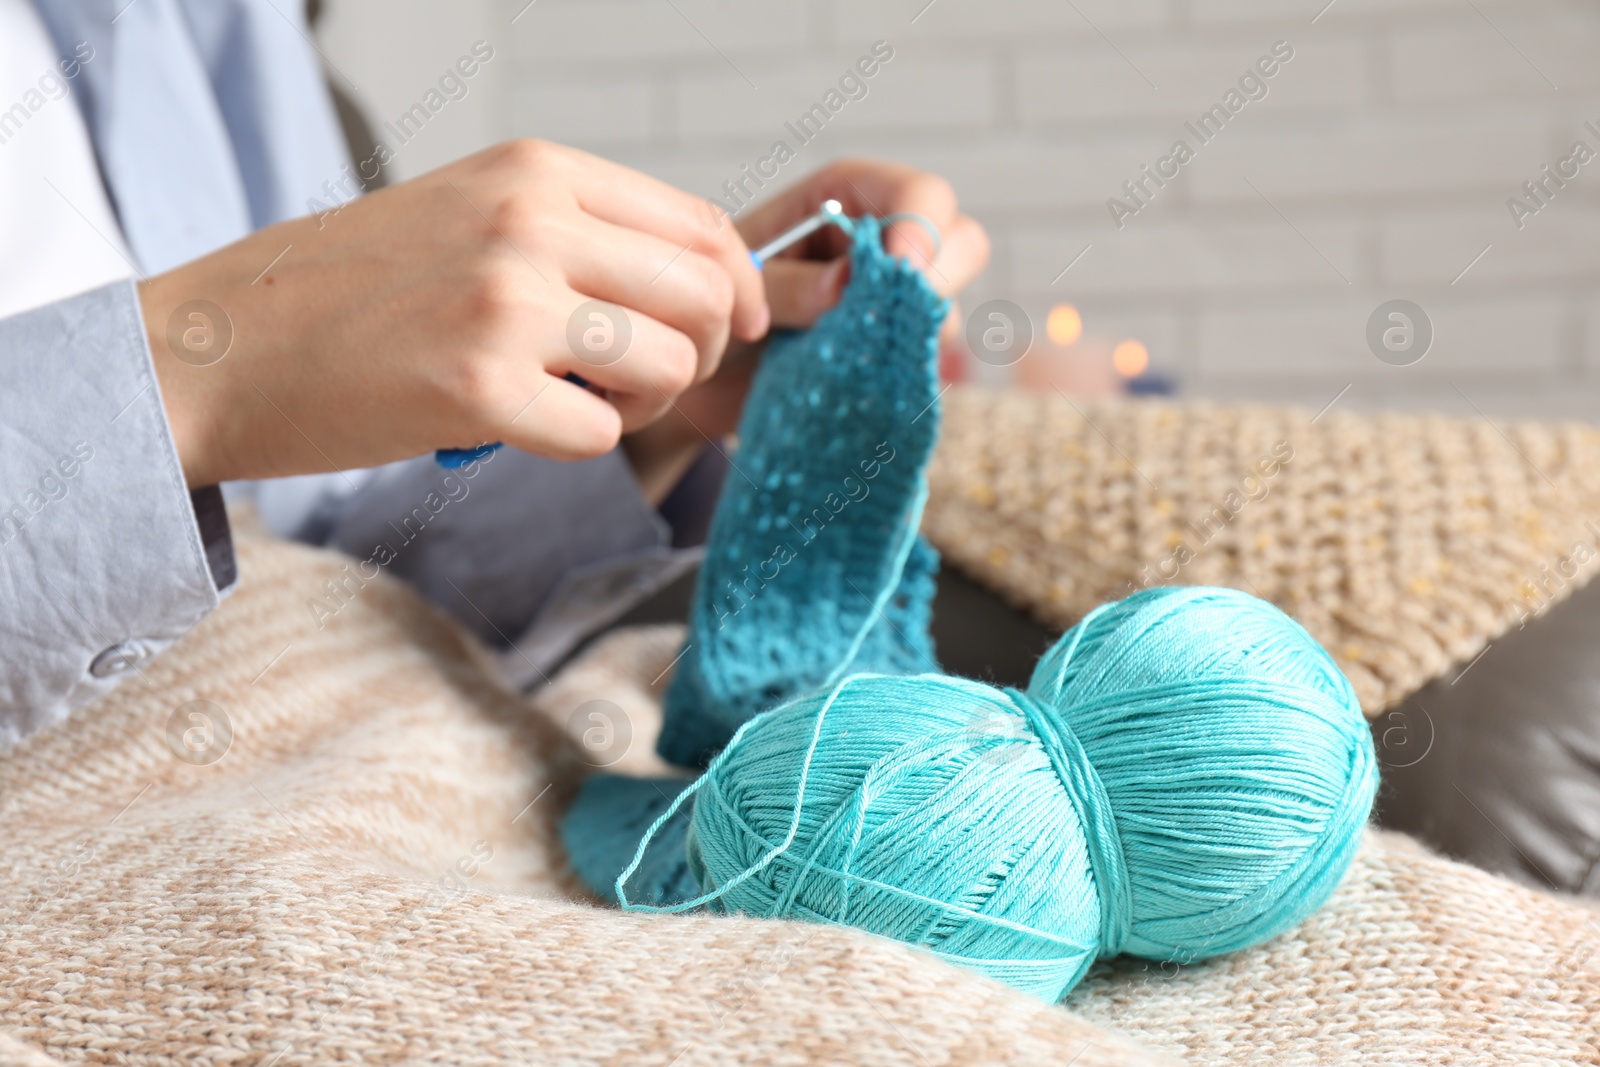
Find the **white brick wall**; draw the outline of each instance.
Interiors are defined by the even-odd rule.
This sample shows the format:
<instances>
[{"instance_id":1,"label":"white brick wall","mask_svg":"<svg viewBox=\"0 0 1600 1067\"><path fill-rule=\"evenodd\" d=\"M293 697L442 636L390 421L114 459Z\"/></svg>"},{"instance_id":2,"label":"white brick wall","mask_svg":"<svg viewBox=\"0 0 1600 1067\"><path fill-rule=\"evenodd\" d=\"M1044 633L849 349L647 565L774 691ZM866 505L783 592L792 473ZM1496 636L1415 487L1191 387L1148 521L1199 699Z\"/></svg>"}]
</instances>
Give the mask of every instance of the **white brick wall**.
<instances>
[{"instance_id":1,"label":"white brick wall","mask_svg":"<svg viewBox=\"0 0 1600 1067\"><path fill-rule=\"evenodd\" d=\"M1581 137L1600 151L1584 120L1600 121L1600 3L1566 0L1061 0L655 0L334 0L324 43L380 118L410 105L441 67L479 36L498 48L472 102L406 150L397 171L412 175L489 140L522 134L548 137L595 150L707 196L759 155L877 39L888 39L896 56L789 166L789 178L847 153L884 155L943 172L994 237L995 260L966 303L1004 295L1038 315L1062 299L1078 303L1090 329L1145 339L1156 365L1194 395L1293 400L1316 408L1353 382L1341 405L1427 406L1511 414L1600 416L1600 159L1518 231L1504 202ZM1289 40L1296 55L1149 205L1117 229L1105 201L1186 132L1276 40ZM1413 367L1388 367L1366 350L1365 321L1377 304L1399 296L1419 302L1436 325L1432 352ZM1051 281L1086 244L1092 250L1053 287Z\"/></svg>"}]
</instances>

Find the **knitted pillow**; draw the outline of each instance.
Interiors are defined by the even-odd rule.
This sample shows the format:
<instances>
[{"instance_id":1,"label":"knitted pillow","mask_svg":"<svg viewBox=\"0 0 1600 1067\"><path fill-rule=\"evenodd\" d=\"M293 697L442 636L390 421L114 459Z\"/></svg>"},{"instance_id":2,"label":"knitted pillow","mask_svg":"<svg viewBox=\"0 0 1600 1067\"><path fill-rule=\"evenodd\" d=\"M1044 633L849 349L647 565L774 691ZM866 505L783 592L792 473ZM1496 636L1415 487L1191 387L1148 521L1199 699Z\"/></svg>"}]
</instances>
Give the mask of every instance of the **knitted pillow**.
<instances>
[{"instance_id":1,"label":"knitted pillow","mask_svg":"<svg viewBox=\"0 0 1600 1067\"><path fill-rule=\"evenodd\" d=\"M1232 586L1268 599L1299 620L1347 672L1370 716L1482 650L1488 641L1569 594L1600 569L1600 431L1584 425L1511 424L1431 415L1314 414L1304 409L1152 401L1074 402L1057 395L954 388L945 396L945 430L929 472L930 498L922 531L949 561L1055 628L1065 629L1098 604L1162 582Z\"/></svg>"}]
</instances>

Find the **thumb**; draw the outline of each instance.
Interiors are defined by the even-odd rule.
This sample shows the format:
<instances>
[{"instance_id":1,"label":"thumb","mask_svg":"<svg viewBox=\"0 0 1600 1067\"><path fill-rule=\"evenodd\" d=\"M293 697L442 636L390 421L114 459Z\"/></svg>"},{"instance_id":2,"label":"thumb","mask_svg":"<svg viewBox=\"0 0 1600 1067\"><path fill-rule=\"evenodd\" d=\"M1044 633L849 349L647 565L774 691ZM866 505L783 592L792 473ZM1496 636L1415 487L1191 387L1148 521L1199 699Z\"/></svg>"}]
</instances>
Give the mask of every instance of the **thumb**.
<instances>
[{"instance_id":1,"label":"thumb","mask_svg":"<svg viewBox=\"0 0 1600 1067\"><path fill-rule=\"evenodd\" d=\"M776 258L765 265L765 277L768 303L772 311L773 327L802 328L811 326L822 313L836 304L849 278L850 259L846 256L827 261Z\"/></svg>"}]
</instances>

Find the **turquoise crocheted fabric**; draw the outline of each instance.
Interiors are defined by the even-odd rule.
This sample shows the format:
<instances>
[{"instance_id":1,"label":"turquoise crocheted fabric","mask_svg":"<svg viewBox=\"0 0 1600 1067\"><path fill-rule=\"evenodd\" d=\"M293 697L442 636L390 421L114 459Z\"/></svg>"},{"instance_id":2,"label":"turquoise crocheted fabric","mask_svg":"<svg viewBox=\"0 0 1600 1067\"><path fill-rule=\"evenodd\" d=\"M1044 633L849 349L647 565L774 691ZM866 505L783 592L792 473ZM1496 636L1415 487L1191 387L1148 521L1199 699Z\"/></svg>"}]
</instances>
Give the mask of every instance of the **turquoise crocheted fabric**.
<instances>
[{"instance_id":1,"label":"turquoise crocheted fabric","mask_svg":"<svg viewBox=\"0 0 1600 1067\"><path fill-rule=\"evenodd\" d=\"M810 331L780 335L769 344L747 399L732 463L701 566L685 647L668 692L658 752L672 764L703 767L751 717L856 671L899 674L938 671L928 631L938 554L915 533L926 489L924 475L938 432L937 333L948 307L913 266L884 253L877 219L853 220L852 278L840 300ZM598 776L588 781L562 827L570 857L584 882L606 899L649 825L686 783ZM660 833L629 889L630 899L659 904L699 895L683 855L687 808Z\"/></svg>"}]
</instances>

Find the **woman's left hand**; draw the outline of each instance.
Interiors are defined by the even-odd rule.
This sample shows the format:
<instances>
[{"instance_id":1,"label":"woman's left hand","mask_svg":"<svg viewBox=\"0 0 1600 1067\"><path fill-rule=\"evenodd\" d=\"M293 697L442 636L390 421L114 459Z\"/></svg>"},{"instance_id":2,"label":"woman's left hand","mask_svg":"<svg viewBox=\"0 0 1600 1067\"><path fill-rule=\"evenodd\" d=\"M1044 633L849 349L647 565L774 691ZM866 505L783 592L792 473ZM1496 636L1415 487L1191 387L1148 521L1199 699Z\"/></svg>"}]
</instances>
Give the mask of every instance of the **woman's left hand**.
<instances>
[{"instance_id":1,"label":"woman's left hand","mask_svg":"<svg viewBox=\"0 0 1600 1067\"><path fill-rule=\"evenodd\" d=\"M846 215L883 217L903 213L923 216L938 230L938 242L923 223L910 218L899 218L885 229L885 248L891 254L906 257L940 294L952 298L952 306L940 334L941 350L960 343L960 312L953 299L986 267L990 249L987 235L976 220L961 213L952 186L942 177L899 164L872 160L842 160L820 170L733 220L748 246L755 249L814 214L827 199L839 200ZM667 488L705 442L730 434L736 426L762 342L734 342L715 376L686 390L659 420L623 441L650 496L664 483ZM830 225L766 262L763 275L774 328L806 328L836 303L849 279L849 237Z\"/></svg>"},{"instance_id":2,"label":"woman's left hand","mask_svg":"<svg viewBox=\"0 0 1600 1067\"><path fill-rule=\"evenodd\" d=\"M869 160L843 160L820 170L735 221L748 246L755 249L815 213L826 199L838 199L849 216L919 215L938 230L938 242L923 223L907 217L896 220L885 230L885 248L890 254L903 256L923 272L937 293L953 298L983 270L990 254L987 236L976 220L960 213L955 193L947 181L936 175L893 163ZM766 289L775 327L807 327L836 302L848 279L849 239L835 227L825 227L764 265ZM951 313L941 340L952 338L958 316Z\"/></svg>"}]
</instances>

